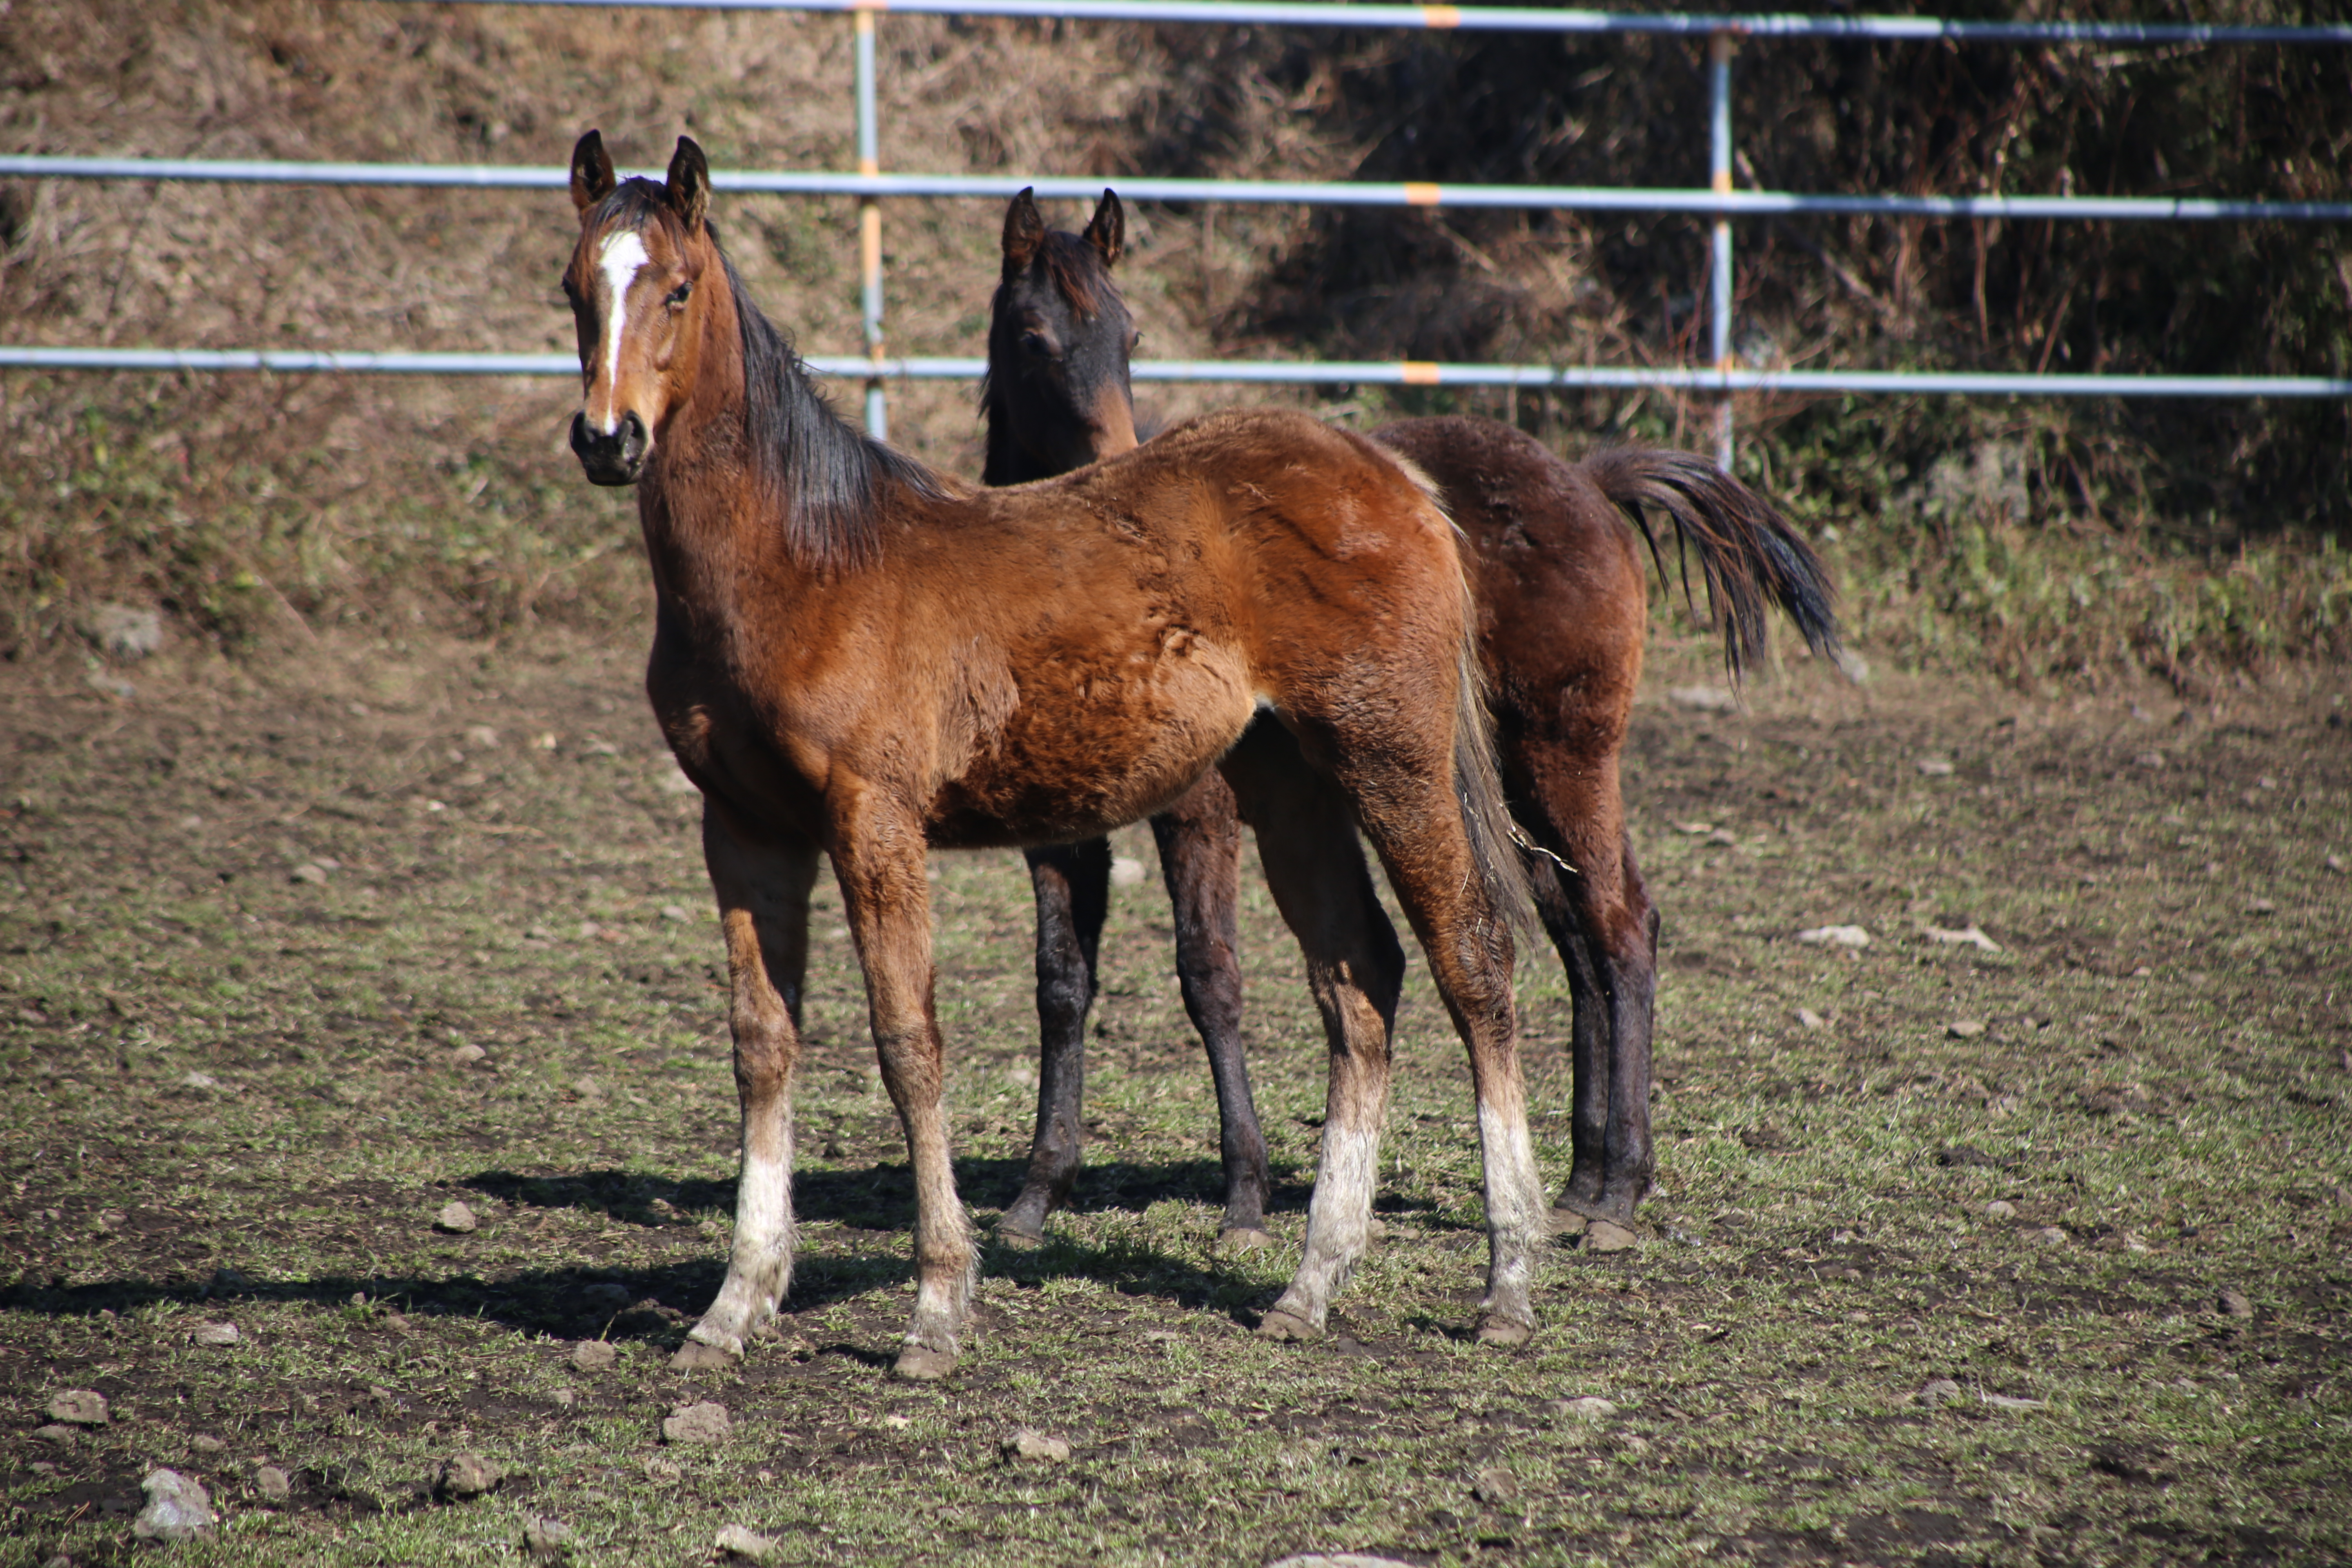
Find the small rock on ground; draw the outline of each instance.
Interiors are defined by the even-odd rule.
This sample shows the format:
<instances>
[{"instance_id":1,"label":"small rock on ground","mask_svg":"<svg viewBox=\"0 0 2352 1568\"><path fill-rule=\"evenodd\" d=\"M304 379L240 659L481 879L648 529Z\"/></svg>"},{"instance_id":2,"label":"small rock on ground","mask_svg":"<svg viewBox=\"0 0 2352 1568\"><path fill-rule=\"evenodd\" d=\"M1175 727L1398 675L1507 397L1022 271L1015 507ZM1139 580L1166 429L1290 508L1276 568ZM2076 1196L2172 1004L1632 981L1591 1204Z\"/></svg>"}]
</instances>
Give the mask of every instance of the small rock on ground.
<instances>
[{"instance_id":1,"label":"small rock on ground","mask_svg":"<svg viewBox=\"0 0 2352 1568\"><path fill-rule=\"evenodd\" d=\"M717 1402L704 1401L680 1406L663 1421L661 1429L664 1441L673 1444L715 1444L725 1440L731 1428L731 1420L725 1405Z\"/></svg>"},{"instance_id":2,"label":"small rock on ground","mask_svg":"<svg viewBox=\"0 0 2352 1568\"><path fill-rule=\"evenodd\" d=\"M527 1557L537 1562L556 1562L568 1558L574 1547L575 1532L570 1525L551 1518L534 1516L526 1521L523 1531L523 1543Z\"/></svg>"},{"instance_id":3,"label":"small rock on ground","mask_svg":"<svg viewBox=\"0 0 2352 1568\"><path fill-rule=\"evenodd\" d=\"M1922 776L1941 777L1951 776L1955 772L1955 766L1949 760L1942 757L1930 756L1917 759L1915 764L1916 770Z\"/></svg>"},{"instance_id":4,"label":"small rock on ground","mask_svg":"<svg viewBox=\"0 0 2352 1568\"><path fill-rule=\"evenodd\" d=\"M488 1052L478 1045L467 1043L456 1047L451 1051L449 1058L453 1065L462 1068L478 1064L487 1058Z\"/></svg>"},{"instance_id":5,"label":"small rock on ground","mask_svg":"<svg viewBox=\"0 0 2352 1568\"><path fill-rule=\"evenodd\" d=\"M1676 707L1701 712L1735 712L1739 705L1737 696L1729 689L1720 687L1703 684L1671 688L1666 694L1669 703Z\"/></svg>"},{"instance_id":6,"label":"small rock on ground","mask_svg":"<svg viewBox=\"0 0 2352 1568\"><path fill-rule=\"evenodd\" d=\"M275 1466L261 1466L255 1472L256 1487L262 1498L268 1502L279 1503L288 1500L291 1494L291 1477L283 1469Z\"/></svg>"},{"instance_id":7,"label":"small rock on ground","mask_svg":"<svg viewBox=\"0 0 2352 1568\"><path fill-rule=\"evenodd\" d=\"M1607 1399L1588 1395L1556 1402L1552 1407L1557 1414L1588 1421L1604 1420L1618 1414L1619 1406Z\"/></svg>"},{"instance_id":8,"label":"small rock on ground","mask_svg":"<svg viewBox=\"0 0 2352 1568\"><path fill-rule=\"evenodd\" d=\"M469 1452L457 1455L443 1463L435 1483L435 1493L446 1498L464 1500L480 1496L497 1488L504 1478L501 1467L478 1454Z\"/></svg>"},{"instance_id":9,"label":"small rock on ground","mask_svg":"<svg viewBox=\"0 0 2352 1568\"><path fill-rule=\"evenodd\" d=\"M1498 1464L1482 1468L1474 1478L1472 1490L1478 1500L1490 1506L1496 1506L1515 1500L1520 1496L1520 1488L1516 1479L1508 1469Z\"/></svg>"},{"instance_id":10,"label":"small rock on ground","mask_svg":"<svg viewBox=\"0 0 2352 1568\"><path fill-rule=\"evenodd\" d=\"M62 1446L71 1445L79 1436L73 1426L53 1423L37 1427L32 1435L37 1439Z\"/></svg>"},{"instance_id":11,"label":"small rock on ground","mask_svg":"<svg viewBox=\"0 0 2352 1568\"><path fill-rule=\"evenodd\" d=\"M1958 1018L1948 1022L1946 1026L1946 1033L1948 1037L1958 1039L1970 1039L1981 1037L1986 1033L1986 1025L1983 1020L1973 1018Z\"/></svg>"},{"instance_id":12,"label":"small rock on ground","mask_svg":"<svg viewBox=\"0 0 2352 1568\"><path fill-rule=\"evenodd\" d=\"M97 1426L105 1425L109 1418L108 1402L102 1394L91 1390L67 1390L54 1396L48 1404L47 1413L53 1420L74 1426Z\"/></svg>"},{"instance_id":13,"label":"small rock on ground","mask_svg":"<svg viewBox=\"0 0 2352 1568\"><path fill-rule=\"evenodd\" d=\"M1008 1459L1056 1464L1066 1463L1071 1458L1071 1447L1065 1439L1029 1428L1021 1428L1004 1440L1002 1449Z\"/></svg>"},{"instance_id":14,"label":"small rock on ground","mask_svg":"<svg viewBox=\"0 0 2352 1568\"><path fill-rule=\"evenodd\" d=\"M161 649L165 638L161 616L155 609L104 603L95 608L89 618L89 632L110 655L126 659L142 658Z\"/></svg>"},{"instance_id":15,"label":"small rock on ground","mask_svg":"<svg viewBox=\"0 0 2352 1568\"><path fill-rule=\"evenodd\" d=\"M2249 1298L2235 1289L2224 1289L2219 1295L2218 1305L2226 1315L2239 1320L2250 1320L2254 1314L2254 1309Z\"/></svg>"},{"instance_id":16,"label":"small rock on ground","mask_svg":"<svg viewBox=\"0 0 2352 1568\"><path fill-rule=\"evenodd\" d=\"M2017 1211L2013 1205L2005 1200L1995 1199L1988 1203L1985 1207L1985 1212L1988 1217L1999 1219L2015 1218Z\"/></svg>"},{"instance_id":17,"label":"small rock on ground","mask_svg":"<svg viewBox=\"0 0 2352 1568\"><path fill-rule=\"evenodd\" d=\"M2044 1226L2032 1233L2032 1237L2036 1243L2045 1246L2059 1246L2066 1244L2071 1238L2066 1231L2058 1226Z\"/></svg>"},{"instance_id":18,"label":"small rock on ground","mask_svg":"<svg viewBox=\"0 0 2352 1568\"><path fill-rule=\"evenodd\" d=\"M199 1346L211 1347L229 1347L238 1344L242 1336L236 1323L224 1321L202 1323L190 1332L190 1342Z\"/></svg>"},{"instance_id":19,"label":"small rock on ground","mask_svg":"<svg viewBox=\"0 0 2352 1568\"><path fill-rule=\"evenodd\" d=\"M226 1445L225 1440L215 1435L205 1433L197 1433L191 1436L189 1442L190 1447L196 1452L208 1455L217 1454L226 1450Z\"/></svg>"},{"instance_id":20,"label":"small rock on ground","mask_svg":"<svg viewBox=\"0 0 2352 1568\"><path fill-rule=\"evenodd\" d=\"M137 1539L177 1542L212 1535L215 1521L207 1492L200 1483L168 1468L157 1468L144 1477L142 1485L148 1500L133 1521L132 1533Z\"/></svg>"},{"instance_id":21,"label":"small rock on ground","mask_svg":"<svg viewBox=\"0 0 2352 1568\"><path fill-rule=\"evenodd\" d=\"M2002 950L1975 922L1962 928L1946 928L1930 924L1924 927L1924 933L1932 940L1941 943L1970 945L1988 952L1998 953Z\"/></svg>"},{"instance_id":22,"label":"small rock on ground","mask_svg":"<svg viewBox=\"0 0 2352 1568\"><path fill-rule=\"evenodd\" d=\"M718 1531L715 1542L716 1549L726 1558L756 1563L768 1563L777 1554L778 1543L740 1525L730 1525Z\"/></svg>"},{"instance_id":23,"label":"small rock on ground","mask_svg":"<svg viewBox=\"0 0 2352 1568\"><path fill-rule=\"evenodd\" d=\"M453 1201L439 1211L435 1219L436 1228L450 1234L471 1234L478 1228L478 1219L469 1206L461 1201Z\"/></svg>"},{"instance_id":24,"label":"small rock on ground","mask_svg":"<svg viewBox=\"0 0 2352 1568\"><path fill-rule=\"evenodd\" d=\"M1873 940L1865 928L1853 925L1829 925L1798 931L1796 939L1799 942L1812 945L1822 945L1858 950L1868 947Z\"/></svg>"},{"instance_id":25,"label":"small rock on ground","mask_svg":"<svg viewBox=\"0 0 2352 1568\"><path fill-rule=\"evenodd\" d=\"M1808 1007L1801 1007L1797 1010L1796 1016L1800 1026L1809 1030L1818 1030L1826 1026L1826 1020L1823 1016Z\"/></svg>"},{"instance_id":26,"label":"small rock on ground","mask_svg":"<svg viewBox=\"0 0 2352 1568\"><path fill-rule=\"evenodd\" d=\"M1958 1403L1964 1401L1965 1395L1960 1384L1955 1380L1944 1378L1928 1381L1913 1396L1919 1403L1931 1405Z\"/></svg>"},{"instance_id":27,"label":"small rock on ground","mask_svg":"<svg viewBox=\"0 0 2352 1568\"><path fill-rule=\"evenodd\" d=\"M1982 1396L1980 1403L1988 1406L1999 1409L2020 1412L2039 1410L2046 1407L2046 1402L2029 1398L1997 1394L1987 1394Z\"/></svg>"},{"instance_id":28,"label":"small rock on ground","mask_svg":"<svg viewBox=\"0 0 2352 1568\"><path fill-rule=\"evenodd\" d=\"M575 1345L569 1360L574 1367L583 1371L597 1372L610 1370L617 1362L617 1348L610 1342L598 1340L583 1340Z\"/></svg>"}]
</instances>

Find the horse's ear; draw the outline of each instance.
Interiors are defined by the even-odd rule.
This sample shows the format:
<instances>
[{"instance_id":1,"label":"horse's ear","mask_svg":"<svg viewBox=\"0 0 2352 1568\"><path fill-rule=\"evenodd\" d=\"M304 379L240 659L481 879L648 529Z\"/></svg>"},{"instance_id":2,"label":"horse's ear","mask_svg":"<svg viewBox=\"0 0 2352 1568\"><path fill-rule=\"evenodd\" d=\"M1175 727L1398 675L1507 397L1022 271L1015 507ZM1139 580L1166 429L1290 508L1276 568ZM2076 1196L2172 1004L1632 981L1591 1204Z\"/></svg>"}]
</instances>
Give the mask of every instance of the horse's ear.
<instances>
[{"instance_id":1,"label":"horse's ear","mask_svg":"<svg viewBox=\"0 0 2352 1568\"><path fill-rule=\"evenodd\" d=\"M1044 245L1048 231L1034 199L1033 188L1024 187L1012 201L1005 218L1002 244L1004 265L1008 274L1024 268Z\"/></svg>"},{"instance_id":2,"label":"horse's ear","mask_svg":"<svg viewBox=\"0 0 2352 1568\"><path fill-rule=\"evenodd\" d=\"M1123 206L1113 190L1106 187L1083 237L1097 250L1106 268L1114 266L1123 254Z\"/></svg>"},{"instance_id":3,"label":"horse's ear","mask_svg":"<svg viewBox=\"0 0 2352 1568\"><path fill-rule=\"evenodd\" d=\"M570 174L570 187L576 209L583 213L612 193L617 184L614 170L602 142L599 131L591 128L579 139L572 153Z\"/></svg>"},{"instance_id":4,"label":"horse's ear","mask_svg":"<svg viewBox=\"0 0 2352 1568\"><path fill-rule=\"evenodd\" d=\"M667 176L668 201L690 236L700 232L707 213L710 188L707 162L701 149L692 139L680 135Z\"/></svg>"}]
</instances>

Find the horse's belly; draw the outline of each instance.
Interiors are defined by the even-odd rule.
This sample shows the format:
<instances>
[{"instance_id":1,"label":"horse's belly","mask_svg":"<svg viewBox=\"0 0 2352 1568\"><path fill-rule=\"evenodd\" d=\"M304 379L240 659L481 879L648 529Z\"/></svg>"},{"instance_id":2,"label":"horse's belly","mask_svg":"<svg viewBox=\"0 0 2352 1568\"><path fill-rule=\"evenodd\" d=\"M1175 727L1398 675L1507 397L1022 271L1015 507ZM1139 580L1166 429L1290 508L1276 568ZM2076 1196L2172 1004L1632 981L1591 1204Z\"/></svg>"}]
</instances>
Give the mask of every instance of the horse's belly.
<instances>
[{"instance_id":1,"label":"horse's belly","mask_svg":"<svg viewBox=\"0 0 2352 1568\"><path fill-rule=\"evenodd\" d=\"M989 742L975 748L962 768L938 793L928 826L931 842L944 848L1061 842L1093 837L1150 815L1179 796L1237 740L1252 718L1255 701L1241 658L1179 630L1111 660L1045 661L1021 671L1019 700Z\"/></svg>"}]
</instances>

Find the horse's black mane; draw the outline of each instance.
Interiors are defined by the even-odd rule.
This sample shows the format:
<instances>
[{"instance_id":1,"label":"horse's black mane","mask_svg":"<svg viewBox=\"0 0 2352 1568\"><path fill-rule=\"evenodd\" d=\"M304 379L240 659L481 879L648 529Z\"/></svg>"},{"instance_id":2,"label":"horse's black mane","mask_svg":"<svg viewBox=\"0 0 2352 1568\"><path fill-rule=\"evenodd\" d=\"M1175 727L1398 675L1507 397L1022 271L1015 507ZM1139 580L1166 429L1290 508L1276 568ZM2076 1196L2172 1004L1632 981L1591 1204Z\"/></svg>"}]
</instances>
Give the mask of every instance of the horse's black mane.
<instances>
[{"instance_id":1,"label":"horse's black mane","mask_svg":"<svg viewBox=\"0 0 2352 1568\"><path fill-rule=\"evenodd\" d=\"M879 549L879 489L893 480L930 500L945 493L927 467L845 423L816 385L787 337L751 301L723 247L719 253L738 310L744 364L746 438L761 487L786 515L790 548L803 564L824 570L851 570L872 562Z\"/></svg>"},{"instance_id":2,"label":"horse's black mane","mask_svg":"<svg viewBox=\"0 0 2352 1568\"><path fill-rule=\"evenodd\" d=\"M746 454L763 500L785 521L788 546L798 563L822 571L850 571L874 561L880 544L879 491L885 482L897 482L929 500L945 494L935 477L925 466L848 425L816 385L788 338L751 300L715 226L705 220L736 305L744 372L743 437ZM679 221L661 184L633 178L621 184L607 199L615 216L638 227L649 221L677 226Z\"/></svg>"}]
</instances>

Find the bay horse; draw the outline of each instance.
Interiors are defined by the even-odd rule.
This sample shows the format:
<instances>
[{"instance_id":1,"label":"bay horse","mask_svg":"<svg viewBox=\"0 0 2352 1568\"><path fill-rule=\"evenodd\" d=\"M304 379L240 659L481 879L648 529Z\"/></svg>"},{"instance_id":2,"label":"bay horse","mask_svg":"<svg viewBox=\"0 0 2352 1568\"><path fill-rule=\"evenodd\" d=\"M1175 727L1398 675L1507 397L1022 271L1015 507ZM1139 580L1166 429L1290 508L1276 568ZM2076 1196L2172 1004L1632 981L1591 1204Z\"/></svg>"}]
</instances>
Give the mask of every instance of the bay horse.
<instances>
[{"instance_id":1,"label":"bay horse","mask_svg":"<svg viewBox=\"0 0 2352 1568\"><path fill-rule=\"evenodd\" d=\"M1384 865L1468 1051L1479 1109L1491 1252L1478 1337L1506 1346L1529 1338L1542 1207L1517 1054L1510 921L1525 898L1480 696L1467 578L1449 523L1406 460L1297 412L1237 412L1194 421L1124 457L1034 485L991 490L950 481L845 425L741 286L708 219L709 179L701 149L680 137L664 181L619 180L595 131L573 149L570 183L581 232L562 279L574 316L584 388L570 442L592 482L635 486L656 602L646 689L677 761L704 795L703 843L726 945L742 1157L727 1277L673 1365L726 1366L772 1322L793 1266L792 1110L811 893L820 852L830 858L862 968L881 1072L908 1141L916 1184L916 1305L894 1371L925 1380L952 1370L969 1312L978 1258L949 1163L926 863L927 850L1076 842L1157 812L1215 766L1260 837L1269 888L1300 942L1329 1041L1331 1086L1301 1266L1257 1331L1282 1340L1320 1335L1330 1299L1365 1247L1403 960L1357 844L1360 828Z\"/></svg>"},{"instance_id":2,"label":"bay horse","mask_svg":"<svg viewBox=\"0 0 2352 1568\"><path fill-rule=\"evenodd\" d=\"M1625 826L1619 764L1642 665L1648 608L1642 547L1666 575L1653 511L1673 525L1680 561L1696 554L1735 681L1764 646L1766 602L1778 605L1818 654L1839 646L1831 583L1814 551L1777 508L1696 454L1645 446L1604 449L1570 464L1510 425L1450 416L1402 420L1370 437L1430 477L1470 548L1478 642L1509 808L1541 921L1565 968L1572 996L1572 1165L1549 1220L1556 1235L1591 1230L1591 1243L1622 1246L1654 1173L1649 1104L1658 920ZM982 393L989 484L1032 481L1136 446L1128 359L1138 336L1110 271L1123 253L1123 206L1108 189L1082 235L1048 229L1029 191L1015 196L1006 214ZM1224 1233L1245 1245L1259 1235L1268 1177L1240 1043L1241 982L1234 945L1239 841L1232 797L1213 773L1152 824L1172 901L1181 994L1208 1053L1223 1117ZM1097 942L1107 907L1108 844L1081 844L1033 858L1043 1055L1029 1175L999 1230L1033 1237L1075 1181L1079 1163L1084 1016L1094 992Z\"/></svg>"}]
</instances>

